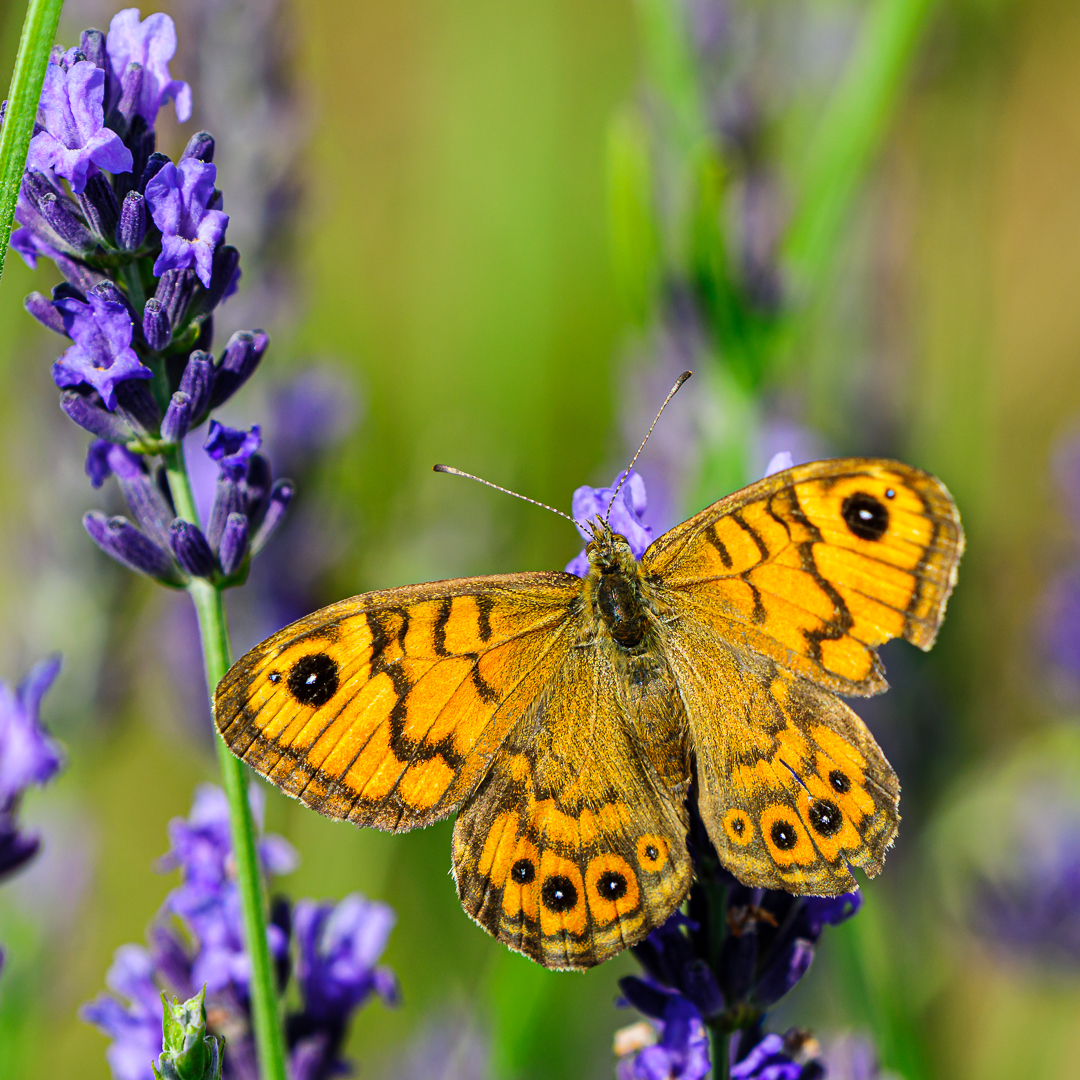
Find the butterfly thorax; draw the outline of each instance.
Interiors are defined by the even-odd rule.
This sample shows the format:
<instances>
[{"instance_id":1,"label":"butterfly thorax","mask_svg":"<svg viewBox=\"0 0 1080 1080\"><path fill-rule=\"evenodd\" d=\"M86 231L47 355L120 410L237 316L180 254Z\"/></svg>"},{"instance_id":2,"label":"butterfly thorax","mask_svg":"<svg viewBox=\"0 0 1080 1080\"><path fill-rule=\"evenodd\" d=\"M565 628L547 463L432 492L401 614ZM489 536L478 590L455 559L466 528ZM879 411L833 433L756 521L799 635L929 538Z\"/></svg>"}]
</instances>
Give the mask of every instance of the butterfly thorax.
<instances>
[{"instance_id":1,"label":"butterfly thorax","mask_svg":"<svg viewBox=\"0 0 1080 1080\"><path fill-rule=\"evenodd\" d=\"M650 625L640 565L624 536L615 533L604 523L592 523L594 540L587 545L586 552L590 565L585 590L595 616L618 645L629 650L639 650L645 641Z\"/></svg>"}]
</instances>

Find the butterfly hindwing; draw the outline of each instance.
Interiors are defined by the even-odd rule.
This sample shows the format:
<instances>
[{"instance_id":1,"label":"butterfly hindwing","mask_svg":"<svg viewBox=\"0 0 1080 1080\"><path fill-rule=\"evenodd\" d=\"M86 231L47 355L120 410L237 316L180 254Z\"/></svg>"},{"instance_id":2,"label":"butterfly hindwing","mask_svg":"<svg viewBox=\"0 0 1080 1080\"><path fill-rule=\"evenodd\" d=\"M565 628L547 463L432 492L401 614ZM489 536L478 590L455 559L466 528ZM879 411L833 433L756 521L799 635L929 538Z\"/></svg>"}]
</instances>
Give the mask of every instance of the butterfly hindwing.
<instances>
[{"instance_id":1,"label":"butterfly hindwing","mask_svg":"<svg viewBox=\"0 0 1080 1080\"><path fill-rule=\"evenodd\" d=\"M600 642L573 649L552 677L536 709L509 736L487 776L458 817L454 832L453 861L459 896L469 914L504 943L549 967L575 969L597 964L638 941L673 914L689 888L692 869L685 842L687 819L682 793L687 789L688 760L673 753L678 743L666 744L665 777L660 776L646 749L638 744L623 704L623 687Z\"/></svg>"},{"instance_id":2,"label":"butterfly hindwing","mask_svg":"<svg viewBox=\"0 0 1080 1080\"><path fill-rule=\"evenodd\" d=\"M672 661L686 705L695 757L699 812L723 864L744 884L805 894L837 895L857 888L848 865L860 867L873 877L897 831L899 787L895 774L860 718L835 695L761 657L724 644L709 635L672 644ZM717 698L712 690L719 675L725 691Z\"/></svg>"},{"instance_id":3,"label":"butterfly hindwing","mask_svg":"<svg viewBox=\"0 0 1080 1080\"><path fill-rule=\"evenodd\" d=\"M926 650L932 645L955 579L964 540L956 508L944 486L928 473L896 462L861 459L840 459L803 465L777 473L722 500L660 537L641 558L645 572L660 581L682 616L706 626L725 641L767 657L837 693L862 695L877 693L887 688L875 647L894 637L903 637Z\"/></svg>"},{"instance_id":4,"label":"butterfly hindwing","mask_svg":"<svg viewBox=\"0 0 1080 1080\"><path fill-rule=\"evenodd\" d=\"M246 654L218 685L214 719L231 750L286 792L325 815L396 831L425 825L455 810L480 780L509 730L544 686L550 664L557 666L569 645L568 620L581 580L567 574L523 574L432 583L367 594L325 608L277 633Z\"/></svg>"}]
</instances>

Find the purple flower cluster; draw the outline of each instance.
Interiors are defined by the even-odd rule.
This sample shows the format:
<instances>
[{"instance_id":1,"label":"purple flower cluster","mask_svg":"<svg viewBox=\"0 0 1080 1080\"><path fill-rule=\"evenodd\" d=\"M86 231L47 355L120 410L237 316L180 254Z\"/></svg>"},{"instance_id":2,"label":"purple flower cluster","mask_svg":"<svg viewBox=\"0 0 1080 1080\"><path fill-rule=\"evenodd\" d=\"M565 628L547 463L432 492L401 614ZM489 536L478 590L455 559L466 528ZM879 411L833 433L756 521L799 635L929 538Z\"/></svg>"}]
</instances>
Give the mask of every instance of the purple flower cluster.
<instances>
[{"instance_id":1,"label":"purple flower cluster","mask_svg":"<svg viewBox=\"0 0 1080 1080\"><path fill-rule=\"evenodd\" d=\"M4 683L0 683L0 882L27 866L40 849L40 837L19 830L18 813L23 793L30 787L45 785L61 767L62 758L59 747L42 726L39 717L40 702L58 674L60 657L52 657L37 663L14 691ZM3 965L3 953L0 949L0 969Z\"/></svg>"},{"instance_id":2,"label":"purple flower cluster","mask_svg":"<svg viewBox=\"0 0 1080 1080\"><path fill-rule=\"evenodd\" d=\"M119 949L106 978L110 991L84 1006L80 1015L113 1039L106 1055L116 1080L153 1080L151 1064L162 1050L162 990L190 999L205 985L209 1032L227 1037L223 1075L226 1080L258 1080L249 1006L250 967L243 946L238 890L234 878L227 802L221 789L207 785L199 787L188 819L174 819L169 828L171 847L159 866L164 870L180 869L182 884L170 892L149 931L149 948L128 944ZM375 994L388 1004L397 1002L397 981L390 970L377 966L395 919L391 908L354 894L337 903L275 901L267 934L281 993L294 977L302 1007L285 1018L292 1080L325 1080L348 1069L339 1054L350 1017ZM280 837L264 836L259 845L260 862L267 877L290 872L297 861L291 846ZM257 821L263 819L260 789L251 788L252 805Z\"/></svg>"},{"instance_id":3,"label":"purple flower cluster","mask_svg":"<svg viewBox=\"0 0 1080 1080\"><path fill-rule=\"evenodd\" d=\"M211 353L214 309L237 289L240 253L224 242L229 219L215 185L214 140L206 131L194 134L177 163L156 151L155 121L162 104L174 100L178 120L188 120L192 107L190 87L169 76L177 39L172 19L160 12L140 21L138 9L127 9L114 16L108 32L85 30L77 48L55 51L48 67L16 213L20 225L10 241L32 267L41 255L53 259L64 278L50 297L34 292L25 301L34 318L72 342L52 366L64 412L97 439L88 452L87 471L96 487L111 473L117 477L135 520L92 512L83 521L92 539L117 560L168 585L182 586L199 576L222 586L242 583L250 560L280 522L293 490L289 481L274 481L268 460L260 453L258 428L243 434L212 424L206 448L220 465L219 496L209 523L185 520L155 458L165 458L249 379L266 352L268 337L260 331L234 333L217 359Z\"/></svg>"}]
</instances>

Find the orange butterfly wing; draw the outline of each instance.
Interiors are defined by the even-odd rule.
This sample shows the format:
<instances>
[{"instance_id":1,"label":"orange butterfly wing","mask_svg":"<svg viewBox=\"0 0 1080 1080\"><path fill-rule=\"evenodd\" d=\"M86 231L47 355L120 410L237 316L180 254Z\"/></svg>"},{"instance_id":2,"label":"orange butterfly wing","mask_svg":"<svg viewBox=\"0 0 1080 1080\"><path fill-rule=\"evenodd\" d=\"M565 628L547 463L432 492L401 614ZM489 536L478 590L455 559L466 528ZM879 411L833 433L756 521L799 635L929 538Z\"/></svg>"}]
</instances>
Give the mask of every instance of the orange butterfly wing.
<instances>
[{"instance_id":1,"label":"orange butterfly wing","mask_svg":"<svg viewBox=\"0 0 1080 1080\"><path fill-rule=\"evenodd\" d=\"M581 580L565 574L534 573L452 580L371 593L336 603L292 624L255 647L231 668L215 693L215 723L231 750L287 793L325 815L396 831L429 824L456 810L479 781L510 730L570 648L570 613L581 590Z\"/></svg>"}]
</instances>

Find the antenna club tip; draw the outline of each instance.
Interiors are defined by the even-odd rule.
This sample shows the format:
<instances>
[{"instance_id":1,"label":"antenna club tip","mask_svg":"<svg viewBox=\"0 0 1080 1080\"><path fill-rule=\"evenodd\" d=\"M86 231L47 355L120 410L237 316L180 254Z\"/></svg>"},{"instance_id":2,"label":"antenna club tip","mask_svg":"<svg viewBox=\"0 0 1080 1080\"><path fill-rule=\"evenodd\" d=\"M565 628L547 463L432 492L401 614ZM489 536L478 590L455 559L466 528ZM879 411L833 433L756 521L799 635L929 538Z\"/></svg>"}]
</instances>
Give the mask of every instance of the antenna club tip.
<instances>
[{"instance_id":1,"label":"antenna club tip","mask_svg":"<svg viewBox=\"0 0 1080 1080\"><path fill-rule=\"evenodd\" d=\"M438 464L433 465L433 472L444 473L449 471L448 467L442 464Z\"/></svg>"},{"instance_id":2,"label":"antenna club tip","mask_svg":"<svg viewBox=\"0 0 1080 1080\"><path fill-rule=\"evenodd\" d=\"M680 386L688 380L694 373L690 370L685 370L679 377L677 381L676 386Z\"/></svg>"}]
</instances>

